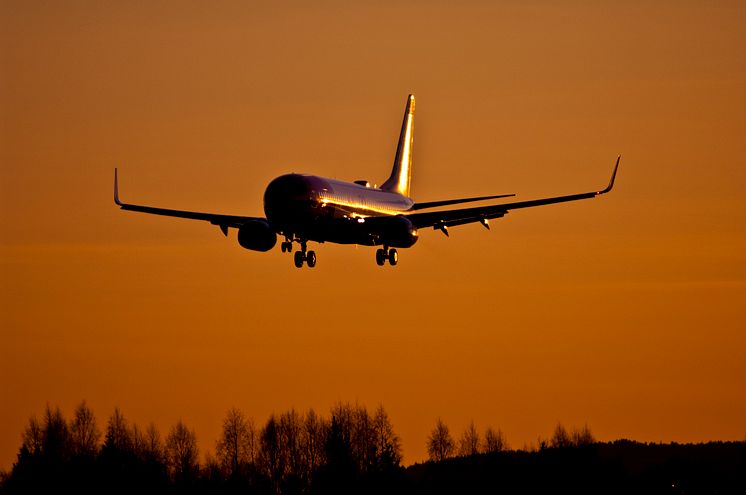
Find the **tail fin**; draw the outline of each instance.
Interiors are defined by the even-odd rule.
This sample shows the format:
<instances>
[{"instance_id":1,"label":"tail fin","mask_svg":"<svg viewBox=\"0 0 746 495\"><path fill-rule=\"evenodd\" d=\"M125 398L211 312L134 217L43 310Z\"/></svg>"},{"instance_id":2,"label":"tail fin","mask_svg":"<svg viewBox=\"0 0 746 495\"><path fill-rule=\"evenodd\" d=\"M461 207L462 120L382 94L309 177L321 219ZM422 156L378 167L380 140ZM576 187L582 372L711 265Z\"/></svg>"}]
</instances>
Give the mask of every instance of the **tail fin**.
<instances>
[{"instance_id":1,"label":"tail fin","mask_svg":"<svg viewBox=\"0 0 746 495\"><path fill-rule=\"evenodd\" d=\"M393 167L391 175L381 186L382 190L398 193L408 197L410 193L411 170L412 164L412 154L414 123L415 97L411 93L408 97Z\"/></svg>"}]
</instances>

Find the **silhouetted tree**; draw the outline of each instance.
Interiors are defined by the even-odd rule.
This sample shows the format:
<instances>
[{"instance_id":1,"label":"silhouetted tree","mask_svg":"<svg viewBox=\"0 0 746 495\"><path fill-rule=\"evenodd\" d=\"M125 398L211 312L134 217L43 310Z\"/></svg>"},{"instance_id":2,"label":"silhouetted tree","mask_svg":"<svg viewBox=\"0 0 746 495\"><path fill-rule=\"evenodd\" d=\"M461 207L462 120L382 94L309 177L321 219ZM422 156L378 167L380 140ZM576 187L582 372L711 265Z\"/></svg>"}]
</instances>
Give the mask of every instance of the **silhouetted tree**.
<instances>
[{"instance_id":1,"label":"silhouetted tree","mask_svg":"<svg viewBox=\"0 0 746 495\"><path fill-rule=\"evenodd\" d=\"M477 455L480 451L480 441L479 434L472 420L463 433L459 443L459 455L464 456Z\"/></svg>"},{"instance_id":2,"label":"silhouetted tree","mask_svg":"<svg viewBox=\"0 0 746 495\"><path fill-rule=\"evenodd\" d=\"M375 437L372 425L372 420L366 408L357 404L354 407L348 404L347 407L350 408L351 428L351 432L350 436L351 440L353 458L355 459L357 467L358 473L365 473L371 470L375 463Z\"/></svg>"},{"instance_id":3,"label":"silhouetted tree","mask_svg":"<svg viewBox=\"0 0 746 495\"><path fill-rule=\"evenodd\" d=\"M138 483L146 484L155 487L165 487L169 481L164 448L162 443L160 434L155 425L151 422L144 431L134 424L130 430L132 445L131 462L136 466L136 470L141 479Z\"/></svg>"},{"instance_id":4,"label":"silhouetted tree","mask_svg":"<svg viewBox=\"0 0 746 495\"><path fill-rule=\"evenodd\" d=\"M271 481L274 491L279 492L284 469L280 449L280 434L278 421L273 413L268 419L261 431L260 438L259 463L262 471Z\"/></svg>"},{"instance_id":5,"label":"silhouetted tree","mask_svg":"<svg viewBox=\"0 0 746 495\"><path fill-rule=\"evenodd\" d=\"M133 440L127 421L119 408L115 408L108 420L103 444L98 457L98 464L102 479L106 480L106 485L109 490L115 489L119 494L132 489L137 485L138 479L136 475L139 465L133 446Z\"/></svg>"},{"instance_id":6,"label":"silhouetted tree","mask_svg":"<svg viewBox=\"0 0 746 495\"><path fill-rule=\"evenodd\" d=\"M188 482L193 480L196 476L198 472L198 452L196 436L193 430L189 430L180 419L176 425L172 428L166 440L166 445L165 449L168 468L171 475L176 482Z\"/></svg>"},{"instance_id":7,"label":"silhouetted tree","mask_svg":"<svg viewBox=\"0 0 746 495\"><path fill-rule=\"evenodd\" d=\"M401 449L398 438L394 432L388 417L381 405L372 417L365 407L358 404L338 403L331 409L331 420L327 429L326 444L326 463L319 469L320 483L317 488L320 492L335 493L359 492L363 490L384 491L401 460Z\"/></svg>"},{"instance_id":8,"label":"silhouetted tree","mask_svg":"<svg viewBox=\"0 0 746 495\"><path fill-rule=\"evenodd\" d=\"M326 460L325 449L329 426L325 419L317 415L312 408L306 414L303 422L302 443L303 455L305 459L306 473L305 471L306 482L310 483L312 476Z\"/></svg>"},{"instance_id":9,"label":"silhouetted tree","mask_svg":"<svg viewBox=\"0 0 746 495\"><path fill-rule=\"evenodd\" d=\"M351 492L355 490L354 484L359 474L358 465L353 453L352 436L352 411L349 405L338 404L332 410L330 425L325 444L325 451L326 463L321 471L322 482L320 491L326 493L340 493Z\"/></svg>"},{"instance_id":10,"label":"silhouetted tree","mask_svg":"<svg viewBox=\"0 0 746 495\"><path fill-rule=\"evenodd\" d=\"M75 410L73 419L70 424L70 430L71 448L73 455L79 457L87 459L93 459L98 453L101 433L97 426L94 414L83 400Z\"/></svg>"},{"instance_id":11,"label":"silhouetted tree","mask_svg":"<svg viewBox=\"0 0 746 495\"><path fill-rule=\"evenodd\" d=\"M281 414L279 418L279 435L281 464L283 468L282 477L283 492L293 493L301 491L301 485L305 469L303 468L302 461L303 460L301 443L302 439L302 420L298 413L292 409Z\"/></svg>"},{"instance_id":12,"label":"silhouetted tree","mask_svg":"<svg viewBox=\"0 0 746 495\"><path fill-rule=\"evenodd\" d=\"M329 434L327 441L327 458L330 468L337 471L354 472L357 463L354 457L353 448L353 411L351 405L339 402L331 409L331 422Z\"/></svg>"},{"instance_id":13,"label":"silhouetted tree","mask_svg":"<svg viewBox=\"0 0 746 495\"><path fill-rule=\"evenodd\" d=\"M485 433L484 446L484 453L492 453L505 451L509 449L507 442L503 433L500 429L495 431L490 427L488 427Z\"/></svg>"},{"instance_id":14,"label":"silhouetted tree","mask_svg":"<svg viewBox=\"0 0 746 495\"><path fill-rule=\"evenodd\" d=\"M45 412L43 432L42 451L47 463L60 464L68 459L70 451L70 435L67 423L59 407L56 406L54 410L48 405Z\"/></svg>"},{"instance_id":15,"label":"silhouetted tree","mask_svg":"<svg viewBox=\"0 0 746 495\"><path fill-rule=\"evenodd\" d=\"M570 437L567 431L564 426L560 423L558 423L555 428L552 436L548 445L553 448L563 448L571 446L572 442Z\"/></svg>"},{"instance_id":16,"label":"silhouetted tree","mask_svg":"<svg viewBox=\"0 0 746 495\"><path fill-rule=\"evenodd\" d=\"M582 446L592 445L596 441L589 428L586 423L582 428L578 429L577 428L573 429L572 436L572 444L579 447Z\"/></svg>"},{"instance_id":17,"label":"silhouetted tree","mask_svg":"<svg viewBox=\"0 0 746 495\"><path fill-rule=\"evenodd\" d=\"M217 442L216 449L217 461L224 473L229 477L237 476L243 472L248 465L255 463L255 428L252 420L246 419L240 410L233 408L228 411L223 423L222 435Z\"/></svg>"},{"instance_id":18,"label":"silhouetted tree","mask_svg":"<svg viewBox=\"0 0 746 495\"><path fill-rule=\"evenodd\" d=\"M10 492L14 492L12 487L14 483L17 491L25 491L29 493L41 493L48 492L58 486L65 485L70 476L66 468L72 457L71 452L69 428L63 415L58 407L53 408L47 405L42 422L37 421L35 417L31 417L22 437L22 443L10 481L11 487Z\"/></svg>"},{"instance_id":19,"label":"silhouetted tree","mask_svg":"<svg viewBox=\"0 0 746 495\"><path fill-rule=\"evenodd\" d=\"M431 460L440 461L452 456L454 448L454 442L451 436L447 425L438 417L435 427L428 438L427 445L428 453Z\"/></svg>"},{"instance_id":20,"label":"silhouetted tree","mask_svg":"<svg viewBox=\"0 0 746 495\"><path fill-rule=\"evenodd\" d=\"M119 409L120 408L116 408L108 421L103 449L107 452L114 453L118 455L127 454L132 452L132 440L126 419Z\"/></svg>"},{"instance_id":21,"label":"silhouetted tree","mask_svg":"<svg viewBox=\"0 0 746 495\"><path fill-rule=\"evenodd\" d=\"M155 424L151 422L146 429L143 438L141 453L142 456L145 461L160 464L165 464L165 459L164 448L162 443L160 434Z\"/></svg>"},{"instance_id":22,"label":"silhouetted tree","mask_svg":"<svg viewBox=\"0 0 746 495\"><path fill-rule=\"evenodd\" d=\"M48 475L44 461L43 449L45 433L43 424L33 415L22 433L22 443L18 453L16 462L8 480L4 483L4 487L10 487L9 494L14 486L28 493L42 492L49 488L57 480L48 480Z\"/></svg>"},{"instance_id":23,"label":"silhouetted tree","mask_svg":"<svg viewBox=\"0 0 746 495\"><path fill-rule=\"evenodd\" d=\"M392 425L387 414L382 405L379 405L374 416L372 425L374 436L376 468L379 470L386 470L399 467L401 460L401 447L399 438L395 433Z\"/></svg>"},{"instance_id":24,"label":"silhouetted tree","mask_svg":"<svg viewBox=\"0 0 746 495\"><path fill-rule=\"evenodd\" d=\"M42 450L44 435L44 431L42 426L36 417L37 416L32 416L22 435L22 449L25 449L28 454L33 455L40 455Z\"/></svg>"},{"instance_id":25,"label":"silhouetted tree","mask_svg":"<svg viewBox=\"0 0 746 495\"><path fill-rule=\"evenodd\" d=\"M135 423L133 423L130 429L130 436L132 444L132 449L133 453L138 459L142 459L145 445L145 441L144 434L140 427Z\"/></svg>"}]
</instances>

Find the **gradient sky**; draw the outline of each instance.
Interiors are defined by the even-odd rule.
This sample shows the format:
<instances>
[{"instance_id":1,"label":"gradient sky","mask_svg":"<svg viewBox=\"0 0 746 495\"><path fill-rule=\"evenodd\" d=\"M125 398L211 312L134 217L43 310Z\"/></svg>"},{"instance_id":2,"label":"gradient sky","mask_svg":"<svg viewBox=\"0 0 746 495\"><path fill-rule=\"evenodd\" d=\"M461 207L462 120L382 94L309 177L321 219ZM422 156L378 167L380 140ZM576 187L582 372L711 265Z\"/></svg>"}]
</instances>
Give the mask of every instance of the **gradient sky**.
<instances>
[{"instance_id":1,"label":"gradient sky","mask_svg":"<svg viewBox=\"0 0 746 495\"><path fill-rule=\"evenodd\" d=\"M514 448L548 435L558 420L568 426L588 424L598 438L688 442L746 438L746 5L742 2L653 2L376 2L366 6L342 2L1 2L0 11L0 468L11 468L27 418L51 403L69 413L86 398L102 425L116 405L141 425L153 420L165 431L180 418L196 429L201 450L212 450L226 409L236 405L260 423L273 411L314 408L325 413L336 400L385 405L402 440L406 463L424 459L426 436L439 415L458 434L472 418L478 427L501 427ZM373 249L321 244L317 269L296 270L288 254L247 252L206 223L121 212L112 203L113 167L119 166L122 199L156 206L262 216L262 192L272 177L292 171L381 183L390 172L405 99L410 92L417 96L412 192L417 201L513 192L523 199L604 188L618 153L623 157L615 191L599 199L512 212L485 231L479 224L451 229L451 237L426 229L414 249L401 251L397 268L375 266Z\"/></svg>"}]
</instances>

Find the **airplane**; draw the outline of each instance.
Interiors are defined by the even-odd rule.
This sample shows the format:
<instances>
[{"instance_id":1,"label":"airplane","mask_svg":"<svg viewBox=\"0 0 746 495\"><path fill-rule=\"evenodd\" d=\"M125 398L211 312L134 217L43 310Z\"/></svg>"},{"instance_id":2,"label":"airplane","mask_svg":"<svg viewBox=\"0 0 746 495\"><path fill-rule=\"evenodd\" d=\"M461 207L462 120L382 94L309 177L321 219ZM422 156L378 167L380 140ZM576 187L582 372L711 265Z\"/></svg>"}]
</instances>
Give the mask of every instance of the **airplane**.
<instances>
[{"instance_id":1,"label":"airplane","mask_svg":"<svg viewBox=\"0 0 746 495\"><path fill-rule=\"evenodd\" d=\"M453 205L511 197L515 194L504 194L424 202L416 202L410 197L415 101L415 96L410 94L407 99L391 175L379 188L365 180L348 182L312 175L293 173L280 176L270 182L263 195L265 218L177 210L125 203L120 200L118 189L118 173L116 167L114 178L114 201L122 210L205 221L217 226L226 237L230 228L236 228L239 246L249 250L267 252L276 246L278 235L284 237L281 247L282 252L293 253L293 243L298 243L301 249L294 253L294 264L297 268L317 266L317 258L314 250L308 250L308 242L380 246L374 255L377 265L398 265L398 249L410 248L417 242L420 229L431 228L448 236L450 227L478 223L488 229L490 220L501 218L512 210L591 198L610 192L613 188L621 156L617 157L611 178L606 188L597 191L501 204L442 210L437 208Z\"/></svg>"}]
</instances>

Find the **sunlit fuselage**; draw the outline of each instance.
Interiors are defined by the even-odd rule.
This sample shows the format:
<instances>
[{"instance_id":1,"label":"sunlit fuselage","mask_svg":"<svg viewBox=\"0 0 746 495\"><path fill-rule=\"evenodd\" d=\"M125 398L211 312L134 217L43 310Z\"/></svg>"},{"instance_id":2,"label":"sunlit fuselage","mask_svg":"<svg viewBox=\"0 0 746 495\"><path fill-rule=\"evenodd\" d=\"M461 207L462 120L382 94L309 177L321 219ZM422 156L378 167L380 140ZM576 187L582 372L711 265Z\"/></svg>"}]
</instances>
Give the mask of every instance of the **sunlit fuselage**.
<instances>
[{"instance_id":1,"label":"sunlit fuselage","mask_svg":"<svg viewBox=\"0 0 746 495\"><path fill-rule=\"evenodd\" d=\"M398 222L391 222L391 218L406 212L415 204L411 199L399 194L363 185L310 175L287 174L274 179L267 187L264 197L264 208L267 219L276 232L291 239L298 238L321 242L327 241L344 244L385 245L396 247L410 247L417 241L417 232L403 215ZM387 221L381 222L384 217Z\"/></svg>"}]
</instances>

